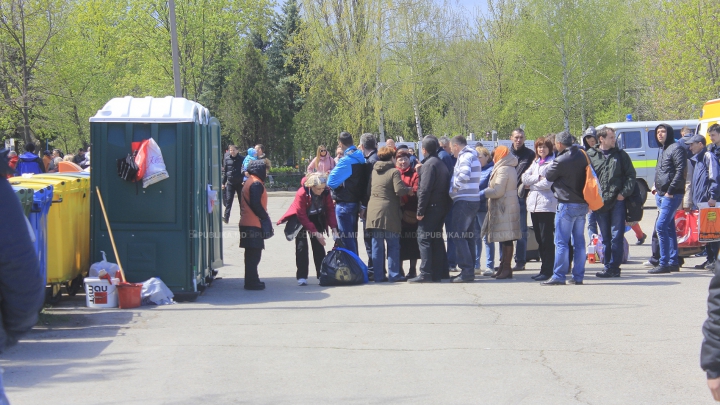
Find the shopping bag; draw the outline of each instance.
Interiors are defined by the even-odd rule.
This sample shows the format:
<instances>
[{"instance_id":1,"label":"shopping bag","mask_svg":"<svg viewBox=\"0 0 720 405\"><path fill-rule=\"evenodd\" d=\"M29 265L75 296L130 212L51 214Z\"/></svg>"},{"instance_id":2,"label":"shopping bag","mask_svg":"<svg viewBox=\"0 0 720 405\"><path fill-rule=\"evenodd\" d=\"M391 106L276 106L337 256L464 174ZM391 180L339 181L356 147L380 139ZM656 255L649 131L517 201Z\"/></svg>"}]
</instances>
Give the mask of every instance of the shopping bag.
<instances>
[{"instance_id":1,"label":"shopping bag","mask_svg":"<svg viewBox=\"0 0 720 405\"><path fill-rule=\"evenodd\" d=\"M104 251L101 251L102 257L103 258L101 262L97 262L92 264L89 269L88 277L99 277L100 270L105 270L110 276L112 278L116 277L116 274L119 270L119 266L114 263L108 262Z\"/></svg>"},{"instance_id":2,"label":"shopping bag","mask_svg":"<svg viewBox=\"0 0 720 405\"><path fill-rule=\"evenodd\" d=\"M706 203L699 203L698 206L699 210L698 214L699 218L698 235L699 242L704 243L720 241L720 207L711 207Z\"/></svg>"},{"instance_id":3,"label":"shopping bag","mask_svg":"<svg viewBox=\"0 0 720 405\"><path fill-rule=\"evenodd\" d=\"M597 254L599 263L604 264L605 253L604 248L603 240L601 235L597 235L597 243L595 246L595 250ZM629 244L626 238L623 236L623 257L621 261L622 264L627 264L629 260Z\"/></svg>"},{"instance_id":4,"label":"shopping bag","mask_svg":"<svg viewBox=\"0 0 720 405\"><path fill-rule=\"evenodd\" d=\"M699 241L698 226L698 211L691 211L687 212L683 210L677 211L675 216L676 232L678 243L678 247L686 248L693 247L700 247L704 245Z\"/></svg>"},{"instance_id":5,"label":"shopping bag","mask_svg":"<svg viewBox=\"0 0 720 405\"><path fill-rule=\"evenodd\" d=\"M336 242L336 246L327 254L322 263L319 284L322 286L334 286L363 284L368 282L367 267L358 256L351 251L339 246Z\"/></svg>"},{"instance_id":6,"label":"shopping bag","mask_svg":"<svg viewBox=\"0 0 720 405\"><path fill-rule=\"evenodd\" d=\"M143 189L162 180L170 178L165 166L161 151L154 139L151 138L146 140L138 154L138 159L143 159L144 167L138 163L138 166L141 166L138 176L142 178L143 182Z\"/></svg>"}]
</instances>

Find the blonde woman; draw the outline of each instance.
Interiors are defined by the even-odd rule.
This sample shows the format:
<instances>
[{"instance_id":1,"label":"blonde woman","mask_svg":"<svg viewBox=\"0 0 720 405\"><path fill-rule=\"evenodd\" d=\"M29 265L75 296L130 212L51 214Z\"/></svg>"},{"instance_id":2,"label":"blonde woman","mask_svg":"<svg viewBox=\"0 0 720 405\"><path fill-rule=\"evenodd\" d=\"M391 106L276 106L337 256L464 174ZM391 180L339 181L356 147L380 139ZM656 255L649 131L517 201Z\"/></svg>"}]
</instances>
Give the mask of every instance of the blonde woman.
<instances>
[{"instance_id":1,"label":"blonde woman","mask_svg":"<svg viewBox=\"0 0 720 405\"><path fill-rule=\"evenodd\" d=\"M310 163L307 168L307 173L319 173L327 175L335 166L335 161L329 154L327 149L324 145L320 145L317 150L316 156Z\"/></svg>"}]
</instances>

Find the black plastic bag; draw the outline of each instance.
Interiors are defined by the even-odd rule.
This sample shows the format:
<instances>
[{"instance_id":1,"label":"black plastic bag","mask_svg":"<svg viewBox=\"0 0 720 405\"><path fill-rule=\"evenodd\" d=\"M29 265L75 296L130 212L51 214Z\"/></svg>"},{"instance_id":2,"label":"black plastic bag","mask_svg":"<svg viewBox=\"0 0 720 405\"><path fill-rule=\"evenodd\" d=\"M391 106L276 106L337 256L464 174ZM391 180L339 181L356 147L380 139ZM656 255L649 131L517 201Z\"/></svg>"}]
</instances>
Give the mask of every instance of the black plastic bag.
<instances>
[{"instance_id":1,"label":"black plastic bag","mask_svg":"<svg viewBox=\"0 0 720 405\"><path fill-rule=\"evenodd\" d=\"M640 189L636 181L632 194L625 199L626 217L626 222L638 222L642 220L644 211L643 206L642 197L640 193Z\"/></svg>"},{"instance_id":2,"label":"black plastic bag","mask_svg":"<svg viewBox=\"0 0 720 405\"><path fill-rule=\"evenodd\" d=\"M322 286L329 286L352 285L362 284L368 282L367 267L358 256L351 251L337 245L327 254L322 263L319 284Z\"/></svg>"},{"instance_id":3,"label":"black plastic bag","mask_svg":"<svg viewBox=\"0 0 720 405\"><path fill-rule=\"evenodd\" d=\"M122 178L123 180L133 182L138 181L137 176L139 169L136 163L134 154L130 153L124 158L117 159L117 166L118 176Z\"/></svg>"}]
</instances>

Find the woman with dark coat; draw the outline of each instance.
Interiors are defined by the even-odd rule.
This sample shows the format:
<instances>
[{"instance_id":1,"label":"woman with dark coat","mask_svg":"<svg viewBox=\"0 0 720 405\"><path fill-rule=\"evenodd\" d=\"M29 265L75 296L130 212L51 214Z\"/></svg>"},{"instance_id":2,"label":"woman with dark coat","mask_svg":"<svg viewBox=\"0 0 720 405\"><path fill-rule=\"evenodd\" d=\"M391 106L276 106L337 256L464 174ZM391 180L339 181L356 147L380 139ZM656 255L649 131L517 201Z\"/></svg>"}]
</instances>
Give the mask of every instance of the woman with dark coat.
<instances>
[{"instance_id":1,"label":"woman with dark coat","mask_svg":"<svg viewBox=\"0 0 720 405\"><path fill-rule=\"evenodd\" d=\"M369 200L366 215L366 227L372 234L372 257L375 273L375 282L389 281L394 282L407 281L399 272L400 247L399 240L401 229L401 214L400 197L413 193L412 189L403 183L400 173L392 161L396 149L385 146L378 151L378 161L374 164L369 187ZM385 252L385 245L387 241L388 277L384 276Z\"/></svg>"},{"instance_id":2,"label":"woman with dark coat","mask_svg":"<svg viewBox=\"0 0 720 405\"><path fill-rule=\"evenodd\" d=\"M298 221L302 228L295 238L296 252L296 278L299 286L306 286L309 271L308 244L308 235L312 249L317 278L319 279L321 266L326 253L325 249L326 243L323 233L327 234L329 225L334 235L337 235L337 224L334 203L330 195L330 190L327 186L327 178L320 173L312 173L303 179L303 186L298 189L294 200L289 209L278 222L279 225L289 220L292 216L296 216Z\"/></svg>"},{"instance_id":3,"label":"woman with dark coat","mask_svg":"<svg viewBox=\"0 0 720 405\"><path fill-rule=\"evenodd\" d=\"M259 280L258 267L264 247L264 235L263 228L271 230L272 226L267 210L267 194L264 184L266 177L266 165L264 160L256 160L249 163L246 169L249 176L244 184L240 203L241 217L239 225L240 233L240 248L244 248L245 276L244 289L249 290L261 290L265 289L265 284Z\"/></svg>"},{"instance_id":4,"label":"woman with dark coat","mask_svg":"<svg viewBox=\"0 0 720 405\"><path fill-rule=\"evenodd\" d=\"M417 276L416 267L420 254L417 238L418 221L416 216L418 201L416 195L405 195L400 199L402 212L400 244L400 271L401 275L405 276L402 266L402 262L406 260L410 260L410 268L407 274L407 278L413 278ZM413 193L417 192L419 182L419 178L411 159L412 156L407 148L399 148L395 154L396 166L400 173L401 178L405 186L412 188Z\"/></svg>"}]
</instances>

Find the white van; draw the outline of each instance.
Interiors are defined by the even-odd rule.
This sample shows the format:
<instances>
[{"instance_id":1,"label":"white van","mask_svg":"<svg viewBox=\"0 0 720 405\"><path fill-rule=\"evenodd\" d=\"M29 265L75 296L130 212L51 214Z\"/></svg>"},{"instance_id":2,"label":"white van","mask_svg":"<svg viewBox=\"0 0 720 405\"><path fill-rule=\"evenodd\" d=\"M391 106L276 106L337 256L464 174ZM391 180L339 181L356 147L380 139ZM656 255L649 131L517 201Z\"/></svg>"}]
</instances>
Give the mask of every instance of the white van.
<instances>
[{"instance_id":1,"label":"white van","mask_svg":"<svg viewBox=\"0 0 720 405\"><path fill-rule=\"evenodd\" d=\"M670 125L674 131L674 139L680 139L680 132L683 127L687 127L693 134L698 126L698 120L671 120L669 121L647 121L610 123L597 126L597 130L607 127L613 128L616 132L617 138L617 147L624 150L630 157L637 174L637 180L644 202L647 197L647 192L654 186L655 169L659 152L659 147L655 135L655 128L662 123Z\"/></svg>"}]
</instances>

